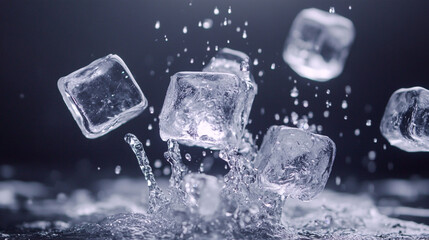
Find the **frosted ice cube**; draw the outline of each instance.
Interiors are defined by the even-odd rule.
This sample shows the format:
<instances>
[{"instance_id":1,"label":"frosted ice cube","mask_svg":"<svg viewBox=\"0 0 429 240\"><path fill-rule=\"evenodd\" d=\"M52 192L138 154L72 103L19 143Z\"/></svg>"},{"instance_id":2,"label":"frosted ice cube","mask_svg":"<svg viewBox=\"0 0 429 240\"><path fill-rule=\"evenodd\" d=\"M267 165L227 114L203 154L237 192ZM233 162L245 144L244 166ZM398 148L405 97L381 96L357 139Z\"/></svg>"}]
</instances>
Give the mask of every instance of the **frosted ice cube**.
<instances>
[{"instance_id":1,"label":"frosted ice cube","mask_svg":"<svg viewBox=\"0 0 429 240\"><path fill-rule=\"evenodd\" d=\"M96 60L87 66L80 69L58 80L58 88L66 104L85 137L90 138L97 138L107 133L140 114L148 105L147 101L140 88L137 84L128 68L120 57L116 55L111 54L107 56Z\"/></svg>"},{"instance_id":2,"label":"frosted ice cube","mask_svg":"<svg viewBox=\"0 0 429 240\"><path fill-rule=\"evenodd\" d=\"M256 160L255 165L258 169L258 180L263 188L273 191L285 196L302 200L310 200L323 190L329 176L335 156L336 149L335 144L329 137L311 133L300 129L283 126L271 126L265 136Z\"/></svg>"},{"instance_id":3,"label":"frosted ice cube","mask_svg":"<svg viewBox=\"0 0 429 240\"><path fill-rule=\"evenodd\" d=\"M218 72L236 74L237 76L251 84L254 89L256 95L257 86L254 80L253 76L250 71L250 60L249 56L242 52L234 50L227 48L222 48L211 60L203 70L205 72Z\"/></svg>"},{"instance_id":4,"label":"frosted ice cube","mask_svg":"<svg viewBox=\"0 0 429 240\"><path fill-rule=\"evenodd\" d=\"M403 88L398 90L393 93L386 107L380 126L381 133L390 143L390 144L408 152L429 151L429 90L421 87L414 87L412 88Z\"/></svg>"},{"instance_id":5,"label":"frosted ice cube","mask_svg":"<svg viewBox=\"0 0 429 240\"><path fill-rule=\"evenodd\" d=\"M179 72L172 76L160 116L160 135L163 140L173 139L178 141L179 143L191 146L195 145L206 148L215 149L221 149L228 145L236 145L243 134L245 125L247 124L250 108L248 101L253 101L254 93L252 89L249 85L233 74L225 73L203 72Z\"/></svg>"},{"instance_id":6,"label":"frosted ice cube","mask_svg":"<svg viewBox=\"0 0 429 240\"><path fill-rule=\"evenodd\" d=\"M303 77L318 81L327 81L338 76L342 72L345 61L348 55L349 49L355 37L355 31L353 23L348 19L337 14L325 12L314 8L303 10L298 14L293 23L283 52L283 58L296 73Z\"/></svg>"},{"instance_id":7,"label":"frosted ice cube","mask_svg":"<svg viewBox=\"0 0 429 240\"><path fill-rule=\"evenodd\" d=\"M218 208L220 203L220 192L222 187L220 183L216 177L200 173L192 173L185 176L183 184L185 191L187 194L187 200L191 207L191 210L193 210L204 216L210 216L214 214Z\"/></svg>"}]
</instances>

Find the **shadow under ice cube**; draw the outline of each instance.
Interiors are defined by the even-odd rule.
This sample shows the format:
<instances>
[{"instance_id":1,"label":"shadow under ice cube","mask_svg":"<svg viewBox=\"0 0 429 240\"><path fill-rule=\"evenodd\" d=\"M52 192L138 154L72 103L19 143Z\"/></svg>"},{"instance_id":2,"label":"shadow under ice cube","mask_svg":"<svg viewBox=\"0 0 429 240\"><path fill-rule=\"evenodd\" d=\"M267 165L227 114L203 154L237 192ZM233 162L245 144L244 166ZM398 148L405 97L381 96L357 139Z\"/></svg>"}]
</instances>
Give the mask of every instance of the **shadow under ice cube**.
<instances>
[{"instance_id":1,"label":"shadow under ice cube","mask_svg":"<svg viewBox=\"0 0 429 240\"><path fill-rule=\"evenodd\" d=\"M263 188L277 193L284 196L302 200L309 200L313 198L324 189L333 165L336 151L335 143L329 137L311 133L300 129L283 126L271 126L264 138L256 159L255 165L258 169L258 180Z\"/></svg>"},{"instance_id":2,"label":"shadow under ice cube","mask_svg":"<svg viewBox=\"0 0 429 240\"><path fill-rule=\"evenodd\" d=\"M251 100L253 101L253 97L249 100L249 95L253 94L253 90L247 84L234 74L209 72L179 72L172 76L160 116L160 135L163 140L173 139L182 144L213 149L221 149L229 145L235 146L243 135L243 131L248 119L251 106L246 102Z\"/></svg>"},{"instance_id":3,"label":"shadow under ice cube","mask_svg":"<svg viewBox=\"0 0 429 240\"><path fill-rule=\"evenodd\" d=\"M283 57L286 63L298 74L303 77L318 81L327 81L338 76L343 70L345 61L348 55L349 49L355 37L355 31L353 23L348 19L337 14L330 13L314 8L303 10L298 14L293 23L283 52Z\"/></svg>"},{"instance_id":4,"label":"shadow under ice cube","mask_svg":"<svg viewBox=\"0 0 429 240\"><path fill-rule=\"evenodd\" d=\"M394 92L390 98L381 121L380 128L382 134L390 143L390 144L408 152L429 151L429 90L421 87L414 87L412 88L403 88Z\"/></svg>"},{"instance_id":5,"label":"shadow under ice cube","mask_svg":"<svg viewBox=\"0 0 429 240\"><path fill-rule=\"evenodd\" d=\"M107 56L96 60L87 66L80 69L58 80L58 88L66 104L85 137L90 138L97 138L107 133L140 114L147 106L147 101L140 88L137 84L128 68L119 56L111 54Z\"/></svg>"}]
</instances>

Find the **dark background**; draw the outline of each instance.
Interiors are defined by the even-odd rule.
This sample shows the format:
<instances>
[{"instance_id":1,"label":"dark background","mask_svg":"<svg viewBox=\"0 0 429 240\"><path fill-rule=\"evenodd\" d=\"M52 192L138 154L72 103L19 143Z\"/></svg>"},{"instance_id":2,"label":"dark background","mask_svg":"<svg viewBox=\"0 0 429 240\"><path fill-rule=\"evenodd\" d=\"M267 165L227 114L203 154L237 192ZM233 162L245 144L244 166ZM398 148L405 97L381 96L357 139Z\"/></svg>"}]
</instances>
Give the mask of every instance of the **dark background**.
<instances>
[{"instance_id":1,"label":"dark background","mask_svg":"<svg viewBox=\"0 0 429 240\"><path fill-rule=\"evenodd\" d=\"M207 62L215 54L214 47L228 47L242 51L259 60L259 64L252 69L259 88L251 113L252 122L247 128L255 135L259 134L259 144L268 127L274 124L282 124L282 118L294 111L300 114L315 113L310 123L323 125L323 134L332 138L337 143L337 155L330 181L331 185L337 176L343 180L340 188L347 190L347 182L361 181L388 178L429 178L429 155L425 153L408 153L390 146L380 133L378 127L386 104L391 94L398 88L417 86L428 87L429 25L429 1L405 1L401 0L317 1L298 0L294 1L256 0L216 1L97 1L0 1L0 115L1 137L0 152L1 178L13 178L29 180L44 180L73 179L83 181L105 177L141 176L132 152L123 140L124 133L133 132L144 142L149 138L152 144L146 148L150 160L161 159L167 145L160 140L157 118L160 112L171 75L178 71L202 69L202 61ZM91 140L83 136L63 101L57 87L57 79L110 53L116 53L124 59L155 112L152 116L147 108L141 115L103 137ZM301 78L284 63L281 54L291 23L299 11L312 6L327 11L334 6L337 13L353 20L357 34L343 73L337 78L325 83L320 83ZM201 149L182 147L182 153L191 152L196 167L201 160ZM294 105L290 93L295 80L300 93L298 106ZM196 26L206 18L211 18L215 24L208 30ZM210 173L223 173L225 163L218 159ZM332 102L329 119L323 117L326 99ZM368 160L368 151L377 151L375 162ZM226 16L233 23L226 27L219 26ZM345 85L351 85L352 94L345 97ZM113 173L116 165L123 167L120 176ZM342 110L341 103L346 98L349 107ZM308 99L309 107L304 109L301 102ZM158 30L153 27L158 19L162 25ZM213 9L217 6L221 14L213 15ZM371 126L364 125L369 118L373 121ZM189 29L187 35L182 32L184 25ZM355 129L360 129L361 135L354 136ZM375 167L375 171L368 171L368 164ZM249 36L242 39L243 28ZM280 114L280 122L274 119L276 113ZM265 71L262 77L257 76L260 70ZM269 69L273 62L277 67L273 70ZM226 12L231 5L232 15ZM154 130L147 130L150 122ZM167 65L168 59L172 60L171 66Z\"/></svg>"}]
</instances>

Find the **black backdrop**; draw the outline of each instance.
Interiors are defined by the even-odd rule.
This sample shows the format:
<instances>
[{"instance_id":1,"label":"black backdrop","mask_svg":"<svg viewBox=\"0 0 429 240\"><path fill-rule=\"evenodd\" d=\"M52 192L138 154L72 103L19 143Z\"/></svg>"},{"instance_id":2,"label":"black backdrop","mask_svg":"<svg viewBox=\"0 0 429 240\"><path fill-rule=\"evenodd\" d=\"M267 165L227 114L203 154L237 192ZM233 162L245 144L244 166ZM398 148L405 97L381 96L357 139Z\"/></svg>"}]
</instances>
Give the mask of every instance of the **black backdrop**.
<instances>
[{"instance_id":1,"label":"black backdrop","mask_svg":"<svg viewBox=\"0 0 429 240\"><path fill-rule=\"evenodd\" d=\"M159 137L158 122L153 121L159 114L169 82L169 76L178 71L202 69L202 61L207 62L213 55L215 46L228 47L246 52L253 58L258 58L259 64L252 69L260 88L251 113L252 122L248 127L251 132L263 136L269 126L282 123L274 119L274 114L279 113L282 119L293 111L303 114L313 110L314 118L309 122L323 125L323 134L330 136L337 143L337 156L331 179L351 177L358 180L393 178L429 177L429 153L408 153L389 146L379 133L378 127L386 104L392 92L401 87L421 86L428 87L429 25L429 2L396 0L322 1L299 0L294 1L256 0L222 1L148 1L144 0L128 1L99 0L93 1L39 1L2 1L0 3L0 121L1 125L0 166L10 165L15 169L14 177L24 179L71 178L75 176L116 177L113 170L117 164L122 166L121 176L141 176L131 151L122 139L125 133L133 132L144 141L150 138L151 146L146 148L150 159L161 159L166 146ZM59 78L109 53L116 53L124 59L155 111L152 116L147 108L141 115L105 136L92 140L87 139L82 135L62 99L56 85ZM355 24L357 35L342 75L326 83L317 83L297 76L283 61L281 55L283 45L293 19L300 10L311 7L327 10L332 6L340 14L350 18ZM296 85L300 91L300 105L295 107L289 93L294 84L288 77L298 80ZM376 150L375 172L368 172L368 153ZM214 19L213 27L208 30L198 27L198 22L206 18ZM201 161L201 149L183 148L183 152L191 152L195 161ZM329 118L323 118L326 100L332 101ZM221 172L225 163L218 160L212 173ZM352 86L352 94L346 98L344 89L346 85ZM225 17L231 20L231 26L220 27ZM309 108L302 107L301 100L309 100ZM341 103L345 98L349 108L341 109ZM153 27L158 19L161 24L160 30ZM213 9L218 6L220 15L213 15ZM242 38L242 30L246 28L247 38ZM372 120L372 126L364 126L368 119ZM358 127L361 133L358 137L353 134ZM182 32L184 25L189 29L187 35ZM167 59L173 59L171 66L167 67ZM259 70L264 70L264 76L258 77ZM154 130L148 130L148 123L153 124ZM269 69L273 62L276 66L275 70ZM232 14L226 13L230 5ZM261 108L265 108L265 114L261 115ZM383 150L383 144L387 144L387 150ZM236 27L242 28L238 34ZM320 97L314 98L316 92Z\"/></svg>"}]
</instances>

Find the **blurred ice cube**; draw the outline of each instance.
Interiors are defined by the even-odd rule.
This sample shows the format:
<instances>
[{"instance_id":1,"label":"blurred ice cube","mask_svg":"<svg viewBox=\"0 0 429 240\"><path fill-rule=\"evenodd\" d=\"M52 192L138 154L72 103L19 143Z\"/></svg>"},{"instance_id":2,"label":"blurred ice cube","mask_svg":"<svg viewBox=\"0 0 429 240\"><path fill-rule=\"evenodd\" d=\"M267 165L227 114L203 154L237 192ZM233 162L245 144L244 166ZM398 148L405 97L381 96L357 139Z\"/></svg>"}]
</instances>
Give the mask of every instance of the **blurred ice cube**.
<instances>
[{"instance_id":1,"label":"blurred ice cube","mask_svg":"<svg viewBox=\"0 0 429 240\"><path fill-rule=\"evenodd\" d=\"M381 133L390 143L390 144L408 152L429 151L429 90L421 87L414 87L412 88L403 88L398 90L393 93L386 107L380 126Z\"/></svg>"},{"instance_id":2,"label":"blurred ice cube","mask_svg":"<svg viewBox=\"0 0 429 240\"><path fill-rule=\"evenodd\" d=\"M88 138L97 138L107 133L140 114L147 106L147 101L140 88L137 84L128 68L120 57L116 55L111 54L103 58L96 60L87 66L80 69L58 80L58 87L66 104L84 135Z\"/></svg>"},{"instance_id":3,"label":"blurred ice cube","mask_svg":"<svg viewBox=\"0 0 429 240\"><path fill-rule=\"evenodd\" d=\"M283 58L296 73L303 77L318 81L327 81L338 76L342 72L345 61L348 55L349 49L355 37L355 31L353 23L348 19L337 14L325 12L314 8L303 10L298 14L293 23L283 52Z\"/></svg>"},{"instance_id":4,"label":"blurred ice cube","mask_svg":"<svg viewBox=\"0 0 429 240\"><path fill-rule=\"evenodd\" d=\"M259 171L258 180L263 188L279 193L281 195L302 200L310 200L323 190L329 176L335 156L336 148L334 142L328 137L311 133L300 129L283 126L271 126L265 136L257 157L255 164Z\"/></svg>"},{"instance_id":5,"label":"blurred ice cube","mask_svg":"<svg viewBox=\"0 0 429 240\"><path fill-rule=\"evenodd\" d=\"M160 116L160 135L163 140L173 139L182 144L193 146L193 145L212 149L221 149L229 145L236 145L243 135L244 128L247 123L250 110L250 106L247 101L253 101L254 92L252 88L234 74L207 72L179 72L172 76L171 80Z\"/></svg>"},{"instance_id":6,"label":"blurred ice cube","mask_svg":"<svg viewBox=\"0 0 429 240\"><path fill-rule=\"evenodd\" d=\"M192 173L185 176L183 184L185 190L187 194L187 198L192 210L196 210L199 214L205 216L209 216L214 214L218 208L220 203L220 192L222 187L217 178L216 177L200 173Z\"/></svg>"}]
</instances>

